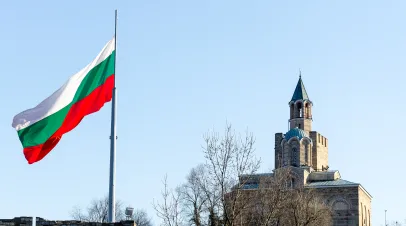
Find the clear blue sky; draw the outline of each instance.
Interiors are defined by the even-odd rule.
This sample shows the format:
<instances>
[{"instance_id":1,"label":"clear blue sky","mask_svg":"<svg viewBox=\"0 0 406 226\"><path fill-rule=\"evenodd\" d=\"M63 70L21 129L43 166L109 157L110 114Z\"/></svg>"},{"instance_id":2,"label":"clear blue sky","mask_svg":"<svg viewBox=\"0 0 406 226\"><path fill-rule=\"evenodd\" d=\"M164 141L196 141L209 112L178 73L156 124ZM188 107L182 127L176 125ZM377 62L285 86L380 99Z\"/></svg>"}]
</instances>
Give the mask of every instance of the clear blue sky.
<instances>
[{"instance_id":1,"label":"clear blue sky","mask_svg":"<svg viewBox=\"0 0 406 226\"><path fill-rule=\"evenodd\" d=\"M404 95L406 51L406 1L291 1L282 3L274 1L220 1L216 0L198 1L181 0L167 1L84 1L74 0L69 1L9 1L1 3L0 14L2 77L0 123L0 132L3 142L1 149L0 219L24 215L33 215L51 219L67 219L74 205L86 206L92 198L103 197L108 191L110 104L88 117L74 130L65 136L55 149L41 162L31 165L26 164L17 135L11 125L13 116L21 111L34 106L58 88L71 76L90 62L114 34L114 8L119 11L117 62L118 110L117 198L137 208L144 208L155 218L151 204L154 198L160 198L161 180L167 172L172 186L182 183L189 169L203 161L201 147L203 140L202 135L210 129L223 131L226 121L231 122L237 130L243 132L246 127L255 134L257 155L263 159L262 173L274 168L274 133L287 131L288 104L297 82L299 67L309 95L314 103L313 113L314 119L313 128L329 138L329 164L331 169L338 169L344 179L362 184L373 195L372 220L374 225L383 225L384 209L388 209L388 220L405 220L404 206L406 202L404 173L406 154L404 144Z\"/></svg>"}]
</instances>

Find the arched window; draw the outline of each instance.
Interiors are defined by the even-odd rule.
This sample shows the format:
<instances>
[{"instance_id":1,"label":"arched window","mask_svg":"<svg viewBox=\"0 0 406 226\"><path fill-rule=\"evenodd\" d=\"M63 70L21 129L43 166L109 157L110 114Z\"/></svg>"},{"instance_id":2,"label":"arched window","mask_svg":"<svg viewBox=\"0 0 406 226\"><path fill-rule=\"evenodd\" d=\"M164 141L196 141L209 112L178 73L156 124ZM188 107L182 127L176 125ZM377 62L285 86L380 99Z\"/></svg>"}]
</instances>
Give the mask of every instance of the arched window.
<instances>
[{"instance_id":1,"label":"arched window","mask_svg":"<svg viewBox=\"0 0 406 226\"><path fill-rule=\"evenodd\" d=\"M348 204L346 202L342 201L336 201L333 206L333 209L336 211L346 211L350 208L348 208Z\"/></svg>"},{"instance_id":2,"label":"arched window","mask_svg":"<svg viewBox=\"0 0 406 226\"><path fill-rule=\"evenodd\" d=\"M340 216L348 216L349 212L349 203L342 199L338 199L340 200L335 201L332 207L333 210L335 215Z\"/></svg>"},{"instance_id":3,"label":"arched window","mask_svg":"<svg viewBox=\"0 0 406 226\"><path fill-rule=\"evenodd\" d=\"M293 119L294 117L294 106L293 102L290 106L290 119Z\"/></svg>"},{"instance_id":4,"label":"arched window","mask_svg":"<svg viewBox=\"0 0 406 226\"><path fill-rule=\"evenodd\" d=\"M310 165L309 162L309 145L307 142L305 145L304 159L305 157L305 165L309 166Z\"/></svg>"},{"instance_id":5,"label":"arched window","mask_svg":"<svg viewBox=\"0 0 406 226\"><path fill-rule=\"evenodd\" d=\"M367 224L367 215L366 206L364 206L364 211L365 215L364 224L366 226Z\"/></svg>"},{"instance_id":6,"label":"arched window","mask_svg":"<svg viewBox=\"0 0 406 226\"><path fill-rule=\"evenodd\" d=\"M297 166L298 164L298 160L297 162L298 156L298 152L296 147L293 147L292 150L292 157L291 162L293 166Z\"/></svg>"},{"instance_id":7,"label":"arched window","mask_svg":"<svg viewBox=\"0 0 406 226\"><path fill-rule=\"evenodd\" d=\"M361 201L361 226L362 224L363 226L364 216L364 209L362 207L363 206Z\"/></svg>"},{"instance_id":8,"label":"arched window","mask_svg":"<svg viewBox=\"0 0 406 226\"><path fill-rule=\"evenodd\" d=\"M305 106L305 116L306 118L310 118L310 108L309 103L306 103Z\"/></svg>"},{"instance_id":9,"label":"arched window","mask_svg":"<svg viewBox=\"0 0 406 226\"><path fill-rule=\"evenodd\" d=\"M298 181L297 180L295 175L291 174L286 178L286 179L284 183L285 183L285 188L290 189L294 189L292 188L296 187Z\"/></svg>"},{"instance_id":10,"label":"arched window","mask_svg":"<svg viewBox=\"0 0 406 226\"><path fill-rule=\"evenodd\" d=\"M289 150L286 144L284 148L283 147L282 156L282 164L283 166L287 166L288 164L289 159L287 158L289 158L288 154L288 150Z\"/></svg>"},{"instance_id":11,"label":"arched window","mask_svg":"<svg viewBox=\"0 0 406 226\"><path fill-rule=\"evenodd\" d=\"M303 106L301 102L299 102L296 104L297 110L297 117L303 117Z\"/></svg>"},{"instance_id":12,"label":"arched window","mask_svg":"<svg viewBox=\"0 0 406 226\"><path fill-rule=\"evenodd\" d=\"M369 209L368 211L368 226L372 225L371 224L370 211Z\"/></svg>"}]
</instances>

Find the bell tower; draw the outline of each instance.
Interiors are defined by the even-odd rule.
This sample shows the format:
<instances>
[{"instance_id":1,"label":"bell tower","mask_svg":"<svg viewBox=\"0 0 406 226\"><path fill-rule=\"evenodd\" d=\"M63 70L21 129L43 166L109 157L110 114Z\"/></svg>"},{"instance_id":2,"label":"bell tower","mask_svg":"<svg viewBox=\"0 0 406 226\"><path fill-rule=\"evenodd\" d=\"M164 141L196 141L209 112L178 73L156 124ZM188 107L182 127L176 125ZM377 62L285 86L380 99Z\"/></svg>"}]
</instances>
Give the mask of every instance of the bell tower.
<instances>
[{"instance_id":1,"label":"bell tower","mask_svg":"<svg viewBox=\"0 0 406 226\"><path fill-rule=\"evenodd\" d=\"M312 128L312 107L313 103L310 100L307 93L302 80L300 73L299 79L297 84L293 95L289 104L290 110L290 114L289 121L290 129L297 128L304 130L308 135Z\"/></svg>"},{"instance_id":2,"label":"bell tower","mask_svg":"<svg viewBox=\"0 0 406 226\"><path fill-rule=\"evenodd\" d=\"M275 168L290 167L303 168L309 167L313 170L318 171L324 171L328 170L328 140L318 132L312 130L312 108L313 104L308 95L305 88L300 74L297 84L292 97L289 103L290 112L289 123L289 130L285 133L275 133Z\"/></svg>"}]
</instances>

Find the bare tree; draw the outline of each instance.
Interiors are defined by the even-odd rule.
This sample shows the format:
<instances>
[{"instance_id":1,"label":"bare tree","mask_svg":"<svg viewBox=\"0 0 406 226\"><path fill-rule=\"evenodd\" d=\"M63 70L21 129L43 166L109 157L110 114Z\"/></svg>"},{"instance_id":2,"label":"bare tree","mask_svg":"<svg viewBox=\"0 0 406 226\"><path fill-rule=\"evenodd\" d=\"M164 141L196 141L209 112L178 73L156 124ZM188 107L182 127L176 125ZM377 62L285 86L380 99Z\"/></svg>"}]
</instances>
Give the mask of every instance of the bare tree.
<instances>
[{"instance_id":1,"label":"bare tree","mask_svg":"<svg viewBox=\"0 0 406 226\"><path fill-rule=\"evenodd\" d=\"M81 207L77 206L75 206L70 213L70 216L75 220L82 221L86 221L88 220L87 215L82 209Z\"/></svg>"},{"instance_id":2,"label":"bare tree","mask_svg":"<svg viewBox=\"0 0 406 226\"><path fill-rule=\"evenodd\" d=\"M241 196L240 189L234 189L231 194L232 188L236 183L241 187L245 185L244 181L237 182L242 174L253 174L260 168L260 160L255 159L254 152L254 146L255 140L252 134L247 132L245 137L237 136L231 126L232 125L227 124L224 135L222 138L216 132L206 134L205 139L206 146L204 148L205 157L207 161L207 167L209 171L209 176L212 182L213 187L217 190L220 198L219 213L221 216L221 220L224 225L230 226L234 225L239 215L244 208L244 200L240 198Z\"/></svg>"},{"instance_id":3,"label":"bare tree","mask_svg":"<svg viewBox=\"0 0 406 226\"><path fill-rule=\"evenodd\" d=\"M306 226L329 225L331 221L331 210L319 198L315 192L305 189L302 183L295 183L297 175L289 168L278 169L269 174L256 174L261 162L254 157L254 146L255 141L253 135L247 132L243 138L237 136L231 126L227 125L224 135L220 137L216 132L205 134L206 145L202 148L205 155L206 163L193 168L188 175L184 184L174 191L168 188L166 176L163 183L164 187L162 194L163 201L154 205L157 214L163 221L162 226L194 225L199 226L243 226L247 225L268 226L290 225L295 226ZM301 185L296 188L294 184Z\"/></svg>"},{"instance_id":4,"label":"bare tree","mask_svg":"<svg viewBox=\"0 0 406 226\"><path fill-rule=\"evenodd\" d=\"M85 222L95 222L106 223L108 220L108 205L109 203L108 196L105 196L104 198L92 200L89 206L84 210L78 206L74 207L71 213L71 216L73 219ZM149 218L147 214L144 210L135 210L133 214L132 218L135 222L137 226L152 226L151 220ZM115 212L116 221L120 221L125 220L125 210L124 206L122 202L118 200L116 203L116 214Z\"/></svg>"},{"instance_id":5,"label":"bare tree","mask_svg":"<svg viewBox=\"0 0 406 226\"><path fill-rule=\"evenodd\" d=\"M270 226L282 225L299 226L307 226L330 225L331 221L332 212L330 207L325 205L315 191L304 188L302 185L298 184L295 186L291 183L295 175L289 168L284 168L276 171L272 174L264 176L252 175L248 175L242 176L250 179L242 179L251 183L254 181L259 187L252 189L241 189L240 201L236 204L243 203L243 206L237 206L241 212L239 217L234 225L247 225Z\"/></svg>"},{"instance_id":6,"label":"bare tree","mask_svg":"<svg viewBox=\"0 0 406 226\"><path fill-rule=\"evenodd\" d=\"M186 183L180 187L182 206L184 209L184 213L186 217L190 223L196 226L200 226L204 224L203 216L205 209L205 205L208 198L205 193L204 189L204 185L207 174L205 166L201 164L194 168L192 168L186 179L187 179Z\"/></svg>"},{"instance_id":7,"label":"bare tree","mask_svg":"<svg viewBox=\"0 0 406 226\"><path fill-rule=\"evenodd\" d=\"M277 225L278 221L279 223L284 212L286 201L290 198L286 189L286 185L290 178L290 171L287 167L286 169L281 169L276 172L270 176L265 176L260 179L258 183L259 187L253 191L250 191L252 195L249 197L251 202L250 208L246 211L245 215L250 216L246 222L260 226L268 226Z\"/></svg>"},{"instance_id":8,"label":"bare tree","mask_svg":"<svg viewBox=\"0 0 406 226\"><path fill-rule=\"evenodd\" d=\"M109 201L108 196L105 196L104 198L92 200L90 204L84 212L80 207L76 206L71 212L71 216L73 219L88 222L99 222L104 223L108 221L108 207ZM121 220L125 219L122 202L120 201L116 201L116 211L115 216L117 221L121 221Z\"/></svg>"},{"instance_id":9,"label":"bare tree","mask_svg":"<svg viewBox=\"0 0 406 226\"><path fill-rule=\"evenodd\" d=\"M212 181L211 177L208 173L207 165L203 165L204 167L204 172L200 177L201 182L200 183L201 189L202 189L205 201L205 205L204 214L206 216L205 225L212 226L219 226L221 223L221 217L219 212L221 203L220 204L221 198L220 191L216 183Z\"/></svg>"},{"instance_id":10,"label":"bare tree","mask_svg":"<svg viewBox=\"0 0 406 226\"><path fill-rule=\"evenodd\" d=\"M147 212L146 211L142 209L137 209L139 210L135 210L131 218L135 221L136 225L137 226L152 226L152 224L151 220L148 216Z\"/></svg>"},{"instance_id":11,"label":"bare tree","mask_svg":"<svg viewBox=\"0 0 406 226\"><path fill-rule=\"evenodd\" d=\"M179 187L174 191L168 188L167 180L167 176L165 176L163 181L164 189L161 193L163 199L162 203L156 202L158 203L153 202L153 207L155 210L158 217L163 221L161 224L163 226L178 226L182 225L184 221L182 217L181 202L181 193Z\"/></svg>"},{"instance_id":12,"label":"bare tree","mask_svg":"<svg viewBox=\"0 0 406 226\"><path fill-rule=\"evenodd\" d=\"M286 207L284 213L283 222L288 225L297 226L307 226L330 225L332 218L332 212L330 208L324 204L318 195L314 191L310 190L305 190L300 188L290 190L288 194L290 198L286 202Z\"/></svg>"}]
</instances>

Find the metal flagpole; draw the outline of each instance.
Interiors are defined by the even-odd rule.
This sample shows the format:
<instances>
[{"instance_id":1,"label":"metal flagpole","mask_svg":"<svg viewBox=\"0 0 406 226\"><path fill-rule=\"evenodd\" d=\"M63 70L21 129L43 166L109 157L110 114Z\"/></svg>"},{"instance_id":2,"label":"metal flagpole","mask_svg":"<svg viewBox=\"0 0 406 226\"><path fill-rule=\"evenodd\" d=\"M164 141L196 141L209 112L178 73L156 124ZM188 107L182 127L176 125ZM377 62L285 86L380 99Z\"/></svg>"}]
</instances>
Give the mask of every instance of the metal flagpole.
<instances>
[{"instance_id":1,"label":"metal flagpole","mask_svg":"<svg viewBox=\"0 0 406 226\"><path fill-rule=\"evenodd\" d=\"M116 73L116 58L117 28L117 10L115 10L115 33L114 37L115 41L114 61L114 87L112 91L112 104L111 121L110 152L110 169L109 192L109 201L108 216L108 220L111 224L115 222L115 168L116 146L116 138L117 140L116 131L116 87L115 83Z\"/></svg>"}]
</instances>

